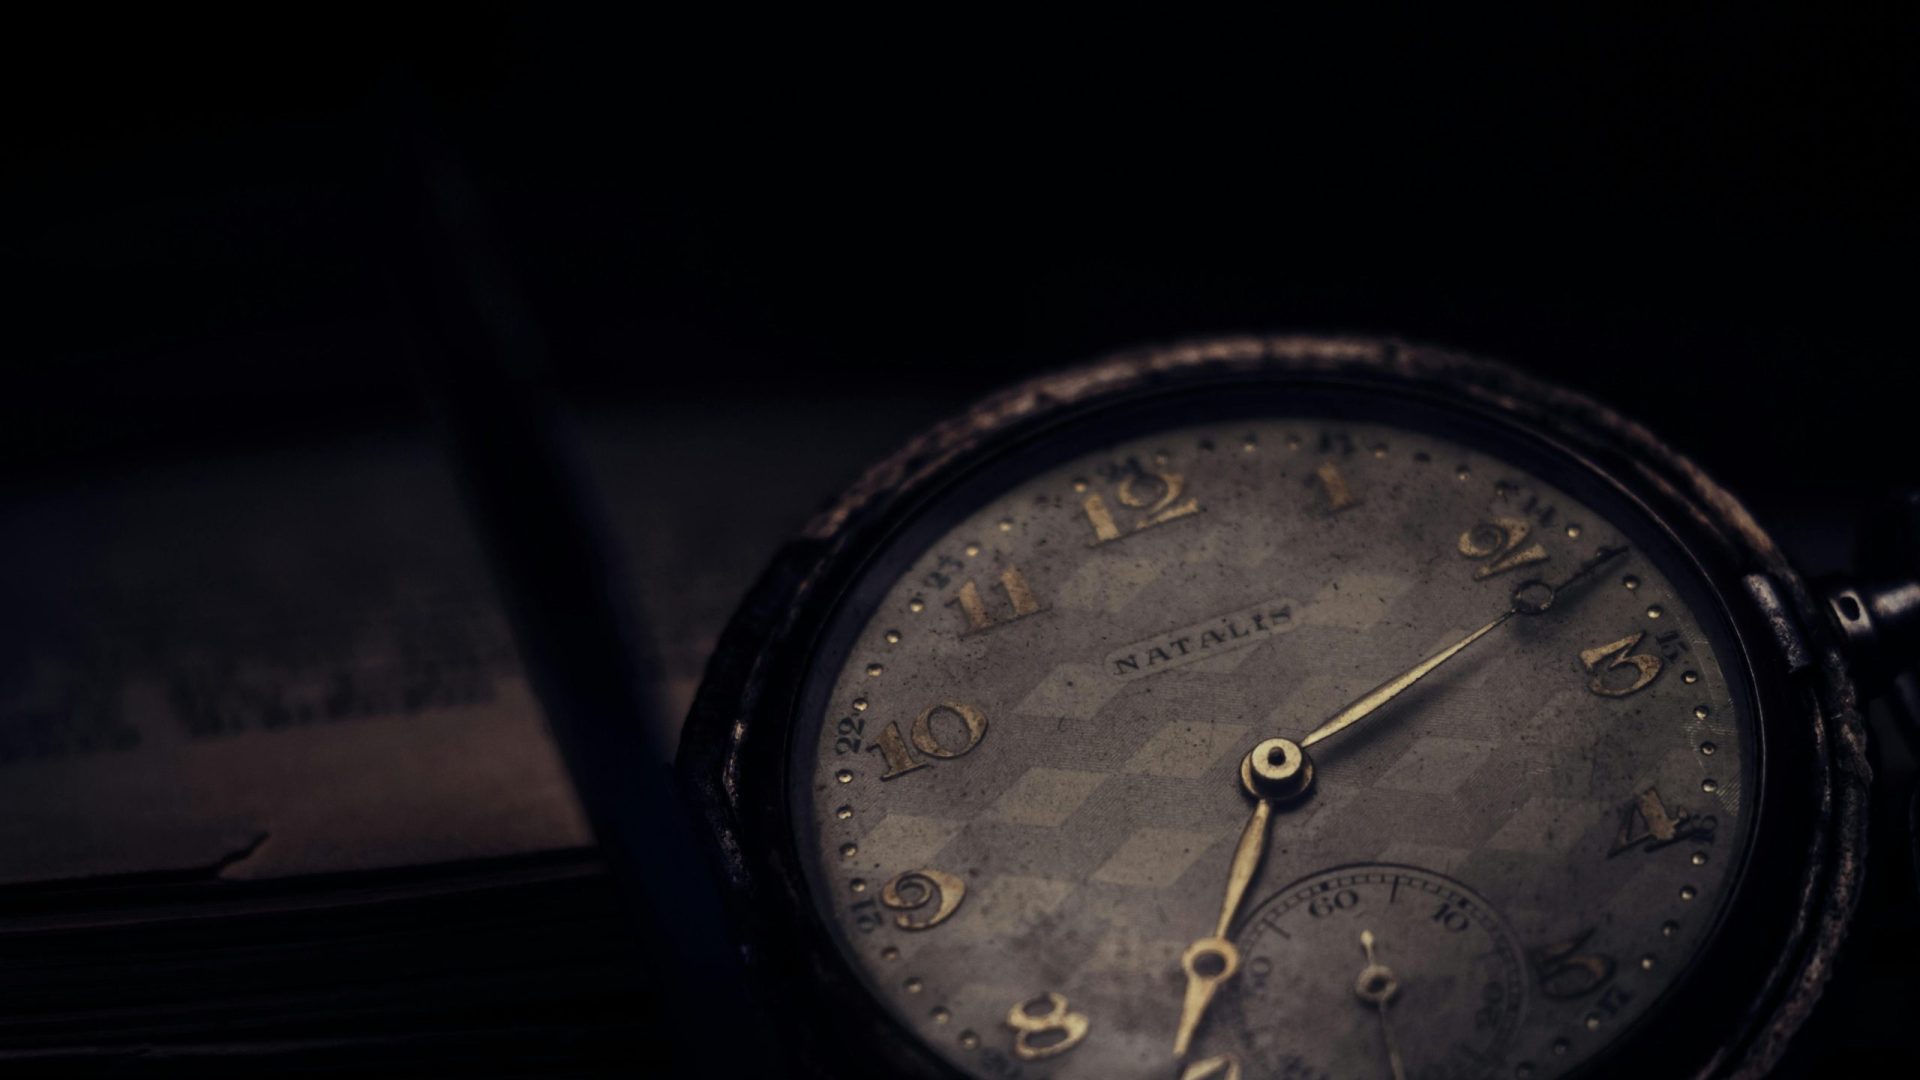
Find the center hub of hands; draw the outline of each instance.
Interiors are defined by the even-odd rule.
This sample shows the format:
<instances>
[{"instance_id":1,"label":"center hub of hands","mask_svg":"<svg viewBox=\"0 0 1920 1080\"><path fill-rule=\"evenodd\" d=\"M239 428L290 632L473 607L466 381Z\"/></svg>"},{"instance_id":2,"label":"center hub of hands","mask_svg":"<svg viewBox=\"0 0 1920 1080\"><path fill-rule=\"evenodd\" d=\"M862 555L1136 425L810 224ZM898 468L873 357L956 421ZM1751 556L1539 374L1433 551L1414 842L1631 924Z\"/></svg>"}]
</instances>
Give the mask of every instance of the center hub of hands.
<instances>
[{"instance_id":1,"label":"center hub of hands","mask_svg":"<svg viewBox=\"0 0 1920 1080\"><path fill-rule=\"evenodd\" d=\"M1283 803L1303 797L1311 788L1314 772L1311 760L1299 744L1286 738L1272 738L1257 744L1244 758L1241 765L1241 777L1244 789L1253 797Z\"/></svg>"}]
</instances>

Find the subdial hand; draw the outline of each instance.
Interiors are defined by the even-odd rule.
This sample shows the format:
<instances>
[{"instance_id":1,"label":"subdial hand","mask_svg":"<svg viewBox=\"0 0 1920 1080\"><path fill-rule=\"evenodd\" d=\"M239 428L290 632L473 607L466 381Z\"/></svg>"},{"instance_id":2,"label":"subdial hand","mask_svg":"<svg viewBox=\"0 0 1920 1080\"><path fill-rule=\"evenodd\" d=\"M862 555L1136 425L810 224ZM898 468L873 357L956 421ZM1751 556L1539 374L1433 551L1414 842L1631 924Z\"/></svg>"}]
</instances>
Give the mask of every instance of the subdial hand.
<instances>
[{"instance_id":1,"label":"subdial hand","mask_svg":"<svg viewBox=\"0 0 1920 1080\"><path fill-rule=\"evenodd\" d=\"M1386 1045L1392 1080L1405 1080L1404 1066L1397 1044L1389 1015L1388 1005L1399 989L1397 978L1391 969L1377 961L1375 953L1376 940L1371 930L1362 930L1360 939L1367 960L1355 982L1355 994L1362 1002L1376 1007Z\"/></svg>"},{"instance_id":2,"label":"subdial hand","mask_svg":"<svg viewBox=\"0 0 1920 1080\"><path fill-rule=\"evenodd\" d=\"M1274 809L1290 805L1310 791L1313 774L1312 763L1297 743L1276 737L1259 743L1243 759L1240 772L1243 789L1255 799L1255 806L1235 848L1221 910L1213 933L1194 942L1183 952L1182 965L1188 980L1174 1046L1175 1058L1185 1058L1194 1035L1219 987L1234 976L1240 965L1239 953L1227 935L1263 859Z\"/></svg>"},{"instance_id":3,"label":"subdial hand","mask_svg":"<svg viewBox=\"0 0 1920 1080\"><path fill-rule=\"evenodd\" d=\"M1433 671L1516 615L1536 616L1545 613L1565 589L1629 549L1623 546L1604 549L1557 584L1534 580L1522 583L1511 596L1508 608L1490 621L1401 674L1382 683L1344 708L1301 740L1300 746L1309 747L1355 724L1397 697Z\"/></svg>"}]
</instances>

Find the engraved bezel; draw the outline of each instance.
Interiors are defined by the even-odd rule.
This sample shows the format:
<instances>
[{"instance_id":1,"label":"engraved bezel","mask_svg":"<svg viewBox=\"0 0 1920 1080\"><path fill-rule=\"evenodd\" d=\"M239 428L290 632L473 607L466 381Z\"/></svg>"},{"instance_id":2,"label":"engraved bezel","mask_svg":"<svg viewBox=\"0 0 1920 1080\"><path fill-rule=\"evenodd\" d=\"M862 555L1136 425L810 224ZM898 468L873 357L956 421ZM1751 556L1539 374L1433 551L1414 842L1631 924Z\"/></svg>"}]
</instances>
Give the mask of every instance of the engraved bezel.
<instances>
[{"instance_id":1,"label":"engraved bezel","mask_svg":"<svg viewBox=\"0 0 1920 1080\"><path fill-rule=\"evenodd\" d=\"M1635 502L1685 554L1731 625L1739 647L1726 660L1751 686L1762 770L1758 814L1742 877L1717 930L1656 1010L1580 1070L1584 1074L1649 1069L1660 1075L1758 1077L1774 1063L1819 998L1858 896L1862 875L1868 770L1855 690L1831 633L1797 573L1737 501L1647 430L1589 399L1485 360L1388 339L1287 336L1234 338L1131 353L1019 385L928 431L871 470L779 553L724 632L688 719L677 762L678 775L706 830L758 998L798 1073L806 1075L950 1076L956 1073L878 1003L838 950L816 910L802 869L788 792L790 745L809 672L828 647L821 637L884 543L986 467L1073 425L1096 424L1113 410L1190 392L1319 390L1400 395L1510 429L1567 456Z\"/></svg>"}]
</instances>

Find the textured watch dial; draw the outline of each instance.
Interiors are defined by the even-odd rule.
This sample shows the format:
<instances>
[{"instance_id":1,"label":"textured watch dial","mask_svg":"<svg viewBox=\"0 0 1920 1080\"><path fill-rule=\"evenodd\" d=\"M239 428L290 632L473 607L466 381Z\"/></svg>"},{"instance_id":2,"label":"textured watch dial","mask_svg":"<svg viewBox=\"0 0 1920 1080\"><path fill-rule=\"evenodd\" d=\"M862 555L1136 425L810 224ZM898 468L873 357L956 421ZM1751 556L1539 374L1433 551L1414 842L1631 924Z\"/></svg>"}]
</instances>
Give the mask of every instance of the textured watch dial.
<instances>
[{"instance_id":1,"label":"textured watch dial","mask_svg":"<svg viewBox=\"0 0 1920 1080\"><path fill-rule=\"evenodd\" d=\"M971 1076L1292 1076L1417 1077L1557 1075L1589 1060L1651 1007L1704 943L1737 875L1756 745L1729 681L1738 667L1714 616L1693 610L1648 553L1651 522L1609 519L1516 464L1424 432L1370 423L1280 417L1164 430L1046 470L997 495L919 553L852 629L843 667L817 676L829 690L795 739L791 794L812 893L850 963L906 1029ZM1510 616L1359 721L1309 748L1315 779L1306 797L1272 808L1260 868L1227 922L1239 967L1221 980L1184 1055L1173 1053L1192 978L1181 957L1221 919L1230 871L1255 803L1240 779L1243 756L1272 736L1298 741L1354 701L1544 591L1549 609Z\"/></svg>"}]
</instances>

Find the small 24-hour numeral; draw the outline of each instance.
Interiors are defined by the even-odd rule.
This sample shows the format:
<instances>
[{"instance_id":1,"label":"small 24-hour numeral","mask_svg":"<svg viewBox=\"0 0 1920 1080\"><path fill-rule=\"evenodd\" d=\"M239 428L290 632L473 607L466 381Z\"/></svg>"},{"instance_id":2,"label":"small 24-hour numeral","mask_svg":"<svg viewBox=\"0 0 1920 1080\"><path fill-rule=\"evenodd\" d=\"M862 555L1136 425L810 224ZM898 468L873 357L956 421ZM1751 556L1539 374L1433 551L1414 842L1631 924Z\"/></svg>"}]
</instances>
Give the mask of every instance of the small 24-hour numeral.
<instances>
[{"instance_id":1,"label":"small 24-hour numeral","mask_svg":"<svg viewBox=\"0 0 1920 1080\"><path fill-rule=\"evenodd\" d=\"M1590 927L1570 939L1535 950L1532 957L1540 989L1544 997L1557 1000L1569 1000L1583 997L1599 989L1613 977L1616 966L1614 959L1604 954L1580 951L1597 929Z\"/></svg>"},{"instance_id":2,"label":"small 24-hour numeral","mask_svg":"<svg viewBox=\"0 0 1920 1080\"><path fill-rule=\"evenodd\" d=\"M959 608L967 623L965 634L970 635L986 631L1038 613L1045 609L1018 568L1010 567L1001 573L999 583L1010 604L1011 614L1004 618L997 618L989 608L977 583L971 579L963 583L957 594L947 605Z\"/></svg>"},{"instance_id":3,"label":"small 24-hour numeral","mask_svg":"<svg viewBox=\"0 0 1920 1080\"><path fill-rule=\"evenodd\" d=\"M951 917L959 907L967 892L965 882L955 875L929 868L899 874L885 883L880 894L881 904L898 912L920 912L932 905L932 911L917 919L912 914L897 914L893 922L900 929L910 931L925 931L939 925Z\"/></svg>"},{"instance_id":4,"label":"small 24-hour numeral","mask_svg":"<svg viewBox=\"0 0 1920 1080\"><path fill-rule=\"evenodd\" d=\"M881 753L887 767L880 780L886 781L927 766L932 763L915 759L912 750L917 750L926 756L943 759L957 758L973 750L983 738L987 728L987 717L975 706L957 702L945 702L930 707L919 714L910 727L909 738L902 738L897 722L888 722L867 749ZM958 716L967 729L967 740L963 746L951 747L943 743L933 723L935 716L943 711Z\"/></svg>"},{"instance_id":5,"label":"small 24-hour numeral","mask_svg":"<svg viewBox=\"0 0 1920 1080\"><path fill-rule=\"evenodd\" d=\"M1037 1061L1063 1053L1080 1044L1088 1034L1089 1022L1085 1015L1070 1011L1067 999L1063 995L1050 991L1040 996L1014 1005L1008 1014L1006 1024L1015 1031L1014 1054L1023 1061Z\"/></svg>"},{"instance_id":6,"label":"small 24-hour numeral","mask_svg":"<svg viewBox=\"0 0 1920 1080\"><path fill-rule=\"evenodd\" d=\"M1712 841L1717 822L1713 816L1694 817L1681 808L1669 811L1656 788L1648 788L1620 810L1620 825L1608 854L1612 857L1634 849L1651 852L1685 840Z\"/></svg>"},{"instance_id":7,"label":"small 24-hour numeral","mask_svg":"<svg viewBox=\"0 0 1920 1080\"><path fill-rule=\"evenodd\" d=\"M1120 480L1114 493L1123 506L1141 511L1141 515L1127 530L1123 530L1103 496L1098 493L1089 494L1084 501L1083 509L1095 533L1094 546L1120 540L1125 536L1198 513L1201 509L1196 498L1180 499L1185 485L1183 476L1171 471L1142 471L1131 473ZM1140 489L1143 483L1151 485L1146 492Z\"/></svg>"},{"instance_id":8,"label":"small 24-hour numeral","mask_svg":"<svg viewBox=\"0 0 1920 1080\"><path fill-rule=\"evenodd\" d=\"M1482 580L1548 559L1548 553L1540 543L1526 544L1532 526L1523 518L1500 516L1480 522L1462 533L1457 544L1461 556L1485 561L1473 573L1474 580Z\"/></svg>"},{"instance_id":9,"label":"small 24-hour numeral","mask_svg":"<svg viewBox=\"0 0 1920 1080\"><path fill-rule=\"evenodd\" d=\"M1335 514L1357 504L1361 501L1353 495L1345 479L1336 464L1331 461L1326 461L1317 468L1314 475L1327 503L1328 511Z\"/></svg>"},{"instance_id":10,"label":"small 24-hour numeral","mask_svg":"<svg viewBox=\"0 0 1920 1080\"><path fill-rule=\"evenodd\" d=\"M1642 690L1653 682L1663 670L1664 663L1660 657L1652 654L1633 654L1632 650L1637 647L1645 636L1643 631L1603 645L1580 651L1579 658L1582 666L1592 677L1586 686L1595 694L1607 697L1624 697ZM1633 669L1635 673L1630 682L1622 683L1616 678L1610 678L1610 673L1623 668Z\"/></svg>"}]
</instances>

